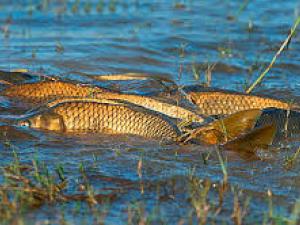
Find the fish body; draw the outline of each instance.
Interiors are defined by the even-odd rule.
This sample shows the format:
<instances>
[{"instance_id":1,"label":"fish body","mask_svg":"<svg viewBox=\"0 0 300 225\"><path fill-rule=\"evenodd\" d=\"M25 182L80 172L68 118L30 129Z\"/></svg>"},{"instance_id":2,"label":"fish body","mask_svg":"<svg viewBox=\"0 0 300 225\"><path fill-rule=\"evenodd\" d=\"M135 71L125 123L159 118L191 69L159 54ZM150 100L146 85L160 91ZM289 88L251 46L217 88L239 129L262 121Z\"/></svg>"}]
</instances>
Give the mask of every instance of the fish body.
<instances>
[{"instance_id":1,"label":"fish body","mask_svg":"<svg viewBox=\"0 0 300 225\"><path fill-rule=\"evenodd\" d=\"M6 96L11 98L15 98L25 100L29 102L38 103L44 102L50 100L61 97L71 96L75 97L79 97L92 96L94 93L99 92L108 91L108 89L103 89L105 88L87 86L79 85L73 83L60 81L41 81L41 82L12 85L7 88L1 92L1 95Z\"/></svg>"},{"instance_id":2,"label":"fish body","mask_svg":"<svg viewBox=\"0 0 300 225\"><path fill-rule=\"evenodd\" d=\"M152 97L143 96L117 93L110 93L106 92L108 93L100 93L95 95L96 98L100 98L122 100L138 105L139 105L148 109L156 111L164 114L170 117L180 119L186 121L188 121L202 123L204 122L205 118L185 108L156 99Z\"/></svg>"},{"instance_id":3,"label":"fish body","mask_svg":"<svg viewBox=\"0 0 300 225\"><path fill-rule=\"evenodd\" d=\"M148 109L156 111L164 114L168 116L182 120L201 123L205 120L203 117L189 110L182 107L155 99L155 98L138 95L135 95L116 93L111 92L107 89L96 87L82 86L67 82L59 81L41 81L43 82L31 83L25 84L13 85L9 87L2 92L2 95L12 98L15 98L25 100L26 102L39 103L47 102L47 101L59 98L72 97L91 97L103 99L111 99L122 100L138 105L142 106Z\"/></svg>"},{"instance_id":4,"label":"fish body","mask_svg":"<svg viewBox=\"0 0 300 225\"><path fill-rule=\"evenodd\" d=\"M263 109L262 113L258 119L255 126L257 127L261 127L270 124L275 124L276 128L275 142L276 141L280 141L285 138L291 138L296 137L300 135L300 112L291 110L286 110L273 108Z\"/></svg>"},{"instance_id":5,"label":"fish body","mask_svg":"<svg viewBox=\"0 0 300 225\"><path fill-rule=\"evenodd\" d=\"M250 95L236 92L214 91L201 91L197 92L191 91L193 92L189 92L187 96L189 100L198 106L198 113L208 116L217 115L226 115L234 113L240 111L251 109L262 109L272 107L282 109L289 109L294 107L294 105L275 99L253 95Z\"/></svg>"},{"instance_id":6,"label":"fish body","mask_svg":"<svg viewBox=\"0 0 300 225\"><path fill-rule=\"evenodd\" d=\"M51 102L47 104L47 108L29 117L18 122L19 125L25 125L33 128L64 132L96 132L108 134L131 134L141 136L145 138L165 140L182 141L183 134L173 122L165 115L127 103L120 102L112 100L98 99L59 99ZM217 135L221 132L219 126L221 122L215 122L205 125L209 129L204 129L205 135L200 135L201 138L197 137L191 139L194 141L209 144L219 144L224 143L223 138ZM250 121L250 126L244 126L238 134L233 133L237 137L236 142L248 143L247 135L242 137L243 133L247 133L247 127L252 128L252 118L256 118L259 112L253 111L245 112L249 117L246 124ZM221 121L223 125L230 124L233 119L237 120L242 117L238 114ZM248 146L255 148L261 145L261 141L257 144L251 144ZM238 140L240 135L242 140ZM266 143L269 144L269 138ZM217 141L211 142L212 139Z\"/></svg>"},{"instance_id":7,"label":"fish body","mask_svg":"<svg viewBox=\"0 0 300 225\"><path fill-rule=\"evenodd\" d=\"M52 103L48 110L37 114L25 120L19 122L20 125L25 125L34 128L70 132L99 132L109 134L131 134L153 139L175 139L180 133L177 127L163 115L149 110L145 110L139 107L131 106L125 104L93 100L72 100Z\"/></svg>"}]
</instances>

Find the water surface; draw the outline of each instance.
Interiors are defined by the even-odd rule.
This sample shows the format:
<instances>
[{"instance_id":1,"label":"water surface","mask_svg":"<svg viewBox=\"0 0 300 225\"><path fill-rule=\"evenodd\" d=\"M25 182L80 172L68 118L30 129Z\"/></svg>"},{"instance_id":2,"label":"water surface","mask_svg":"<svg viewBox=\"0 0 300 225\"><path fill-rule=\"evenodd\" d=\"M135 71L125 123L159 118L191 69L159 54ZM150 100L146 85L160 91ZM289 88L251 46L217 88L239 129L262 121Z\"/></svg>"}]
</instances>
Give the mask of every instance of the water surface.
<instances>
[{"instance_id":1,"label":"water surface","mask_svg":"<svg viewBox=\"0 0 300 225\"><path fill-rule=\"evenodd\" d=\"M300 12L300 2L295 0L285 1L226 1L222 0L200 1L139 1L135 0L119 1L43 1L0 1L0 41L0 70L11 70L23 68L33 72L97 85L118 87L120 83L95 81L82 73L96 75L129 72L137 72L159 74L170 77L179 85L199 84L205 82L205 71L209 65L216 64L212 72L211 87L243 91L254 80L270 61L282 42L288 34L290 28ZM64 135L47 132L34 131L23 128L16 128L22 135L13 130L6 131L7 136L1 139L0 147L1 167L13 161L13 148L23 163L30 163L34 157L46 164L50 171L54 171L58 164L63 166L69 181L66 193L78 193L77 186L84 181L78 167L83 165L90 183L96 193L117 193L118 197L112 203L100 205L98 213L107 224L126 224L131 210L136 217L139 213L157 224L171 224L196 222L195 209L190 199L190 195L193 179L208 180L216 184L209 195L212 206L217 205L219 183L223 178L221 166L214 147L196 146L162 145L156 142L133 137L116 137L91 134L81 135ZM245 160L235 153L225 151L230 188L226 195L222 211L217 215L210 211L208 217L217 224L222 221L226 224L233 224L231 217L233 206L232 188L240 193L241 202L251 197L245 224L262 223L264 214L269 212L269 203L268 190L273 192L274 215L288 216L300 193L299 159L291 169L285 169L286 157L293 154L300 144L296 141L273 147L276 151L263 156L264 160L252 161ZM299 101L300 91L300 35L293 38L288 50L284 51L262 84L254 92L268 95L288 101ZM95 222L85 204L74 214L74 208L78 208L77 202L62 204L47 204L35 210L22 214L27 224L38 221L42 222L59 223L64 218L71 223L78 224ZM121 82L121 90L142 93L147 93L162 88L156 83L133 83ZM11 105L5 99L1 100L2 111L13 110ZM137 166L142 160L142 174L138 173ZM202 158L211 152L207 162Z\"/></svg>"}]
</instances>

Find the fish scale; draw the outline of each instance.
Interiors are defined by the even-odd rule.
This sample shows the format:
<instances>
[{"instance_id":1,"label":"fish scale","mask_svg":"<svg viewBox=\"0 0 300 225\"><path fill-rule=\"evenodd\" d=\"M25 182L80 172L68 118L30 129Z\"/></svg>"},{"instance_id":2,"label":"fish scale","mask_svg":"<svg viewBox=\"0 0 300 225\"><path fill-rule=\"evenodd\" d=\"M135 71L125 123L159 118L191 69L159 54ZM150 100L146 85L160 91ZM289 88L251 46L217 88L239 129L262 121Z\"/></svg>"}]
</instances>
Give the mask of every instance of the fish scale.
<instances>
[{"instance_id":1,"label":"fish scale","mask_svg":"<svg viewBox=\"0 0 300 225\"><path fill-rule=\"evenodd\" d=\"M63 126L65 131L78 131L82 132L91 131L112 134L132 134L155 139L173 139L179 136L180 133L177 127L163 115L150 111L122 104L108 104L89 101L87 102L66 102L52 106L46 111L38 114L28 119L30 121L31 127L46 129L48 128L40 124L51 124L51 115L57 115L62 118ZM38 123L35 121L40 121L41 116L43 120L43 123Z\"/></svg>"},{"instance_id":2,"label":"fish scale","mask_svg":"<svg viewBox=\"0 0 300 225\"><path fill-rule=\"evenodd\" d=\"M77 97L82 97L91 96L95 93L102 92L108 92L109 90L104 88L79 85L73 83L60 81L43 81L36 83L30 83L14 85L10 86L1 92L1 95L15 98L27 100L36 103L38 103L53 99L54 98L70 96Z\"/></svg>"},{"instance_id":3,"label":"fish scale","mask_svg":"<svg viewBox=\"0 0 300 225\"><path fill-rule=\"evenodd\" d=\"M18 100L23 100L29 103L43 103L47 101L64 97L93 97L103 99L111 99L122 100L133 103L133 104L140 105L146 108L165 114L170 117L175 118L196 122L203 122L205 118L187 109L182 107L157 100L150 97L135 95L116 93L104 88L97 87L93 87L78 85L69 82L59 81L43 81L41 82L32 83L13 85L9 86L1 92L1 95L9 97Z\"/></svg>"},{"instance_id":4,"label":"fish scale","mask_svg":"<svg viewBox=\"0 0 300 225\"><path fill-rule=\"evenodd\" d=\"M239 93L233 93L229 92L229 93L218 91L210 91L204 92L206 91L193 92L188 92L188 97L192 102L198 106L198 113L206 116L217 115L225 115L232 114L236 112L251 109L262 109L272 107L282 109L298 108L298 106L294 104L291 104L275 99Z\"/></svg>"}]
</instances>

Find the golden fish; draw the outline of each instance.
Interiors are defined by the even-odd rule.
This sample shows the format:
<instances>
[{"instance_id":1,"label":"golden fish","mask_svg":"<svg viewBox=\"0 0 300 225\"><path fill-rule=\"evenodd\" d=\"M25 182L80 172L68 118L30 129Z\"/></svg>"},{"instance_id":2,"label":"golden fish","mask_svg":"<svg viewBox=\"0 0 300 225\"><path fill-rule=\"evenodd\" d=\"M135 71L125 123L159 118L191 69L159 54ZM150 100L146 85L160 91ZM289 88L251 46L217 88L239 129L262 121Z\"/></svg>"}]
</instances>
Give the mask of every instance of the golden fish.
<instances>
[{"instance_id":1,"label":"golden fish","mask_svg":"<svg viewBox=\"0 0 300 225\"><path fill-rule=\"evenodd\" d=\"M168 118L161 114L135 106L130 106L127 104L119 103L115 101L91 99L82 100L78 99L71 100L58 100L48 104L48 109L44 112L39 113L25 120L20 121L18 125L25 125L33 128L70 132L68 131L83 132L99 132L109 134L130 134L142 136L146 138L157 139L174 139L178 137L180 133L178 129Z\"/></svg>"},{"instance_id":2,"label":"golden fish","mask_svg":"<svg viewBox=\"0 0 300 225\"><path fill-rule=\"evenodd\" d=\"M165 116L161 114L129 104L126 104L111 100L99 99L64 99L48 103L48 109L26 119L18 122L18 124L28 126L34 128L65 132L99 132L109 134L129 134L138 135L146 138L179 141L181 140L182 134L176 126ZM246 152L251 152L255 153L255 149L267 146L273 141L274 128L271 133L263 128L258 130L250 131L245 131L245 128L252 127L253 118L257 117L259 111L254 111L245 112L248 119L239 121L243 112L239 112L239 115L228 116L228 118L223 120L222 124L230 125L232 121L245 123L245 125L241 126L240 130L245 132L245 135L236 133L232 125L228 131L228 135L233 138L232 134L236 135L235 139L231 139L223 145L225 149L235 150L244 153L243 147ZM220 122L216 121L209 125L208 123L205 135L200 134L200 138L196 137L196 141L208 144L223 144L223 136L218 140L219 136L214 132L219 129ZM204 137L213 139L218 141L212 142ZM254 139L258 136L263 138ZM236 146L244 146L239 148Z\"/></svg>"},{"instance_id":3,"label":"golden fish","mask_svg":"<svg viewBox=\"0 0 300 225\"><path fill-rule=\"evenodd\" d=\"M59 81L45 81L41 82L27 84L15 85L9 87L2 92L2 95L16 98L26 100L29 102L40 103L59 98L64 97L90 97L110 99L124 100L131 103L142 106L149 109L162 113L173 118L177 118L182 120L194 122L198 122L202 123L204 120L204 118L189 110L182 107L157 100L153 98L144 96L115 93L111 92L107 89L96 87L82 86L71 83Z\"/></svg>"},{"instance_id":4,"label":"golden fish","mask_svg":"<svg viewBox=\"0 0 300 225\"><path fill-rule=\"evenodd\" d=\"M181 133L175 124L168 117L156 112L128 103L119 102L114 100L100 99L92 99L86 98L82 99L74 98L66 98L53 101L47 104L46 109L42 109L41 113L39 113L25 120L23 120L18 124L28 126L34 128L58 131L99 132L111 134L134 134L149 138L160 138L186 141L190 140L199 141L206 144L220 144L237 137L242 134L246 133L254 127L257 118L261 112L260 110L250 110L236 113L224 119L217 120L196 129L195 132L188 133L186 140L183 133ZM224 128L226 131L226 140L224 137Z\"/></svg>"},{"instance_id":5,"label":"golden fish","mask_svg":"<svg viewBox=\"0 0 300 225\"><path fill-rule=\"evenodd\" d=\"M201 116L185 108L155 99L151 97L142 96L138 95L123 94L117 93L100 93L95 95L96 98L102 98L109 99L122 100L138 105L142 106L148 109L156 111L164 114L168 116L173 118L177 118L186 121L197 122L201 123L204 122L204 118Z\"/></svg>"},{"instance_id":6,"label":"golden fish","mask_svg":"<svg viewBox=\"0 0 300 225\"><path fill-rule=\"evenodd\" d=\"M1 95L13 98L16 98L36 103L44 102L53 99L61 97L69 96L78 97L84 97L91 96L98 92L104 92L109 90L107 89L96 87L86 86L74 84L74 83L58 81L40 81L42 82L11 85L1 92Z\"/></svg>"},{"instance_id":7,"label":"golden fish","mask_svg":"<svg viewBox=\"0 0 300 225\"><path fill-rule=\"evenodd\" d=\"M234 93L228 92L228 93L221 91L205 91L193 92L193 91L188 93L188 98L190 101L198 106L198 113L208 116L215 115L226 115L234 113L240 111L251 109L262 109L272 107L282 109L288 109L292 108L296 106L282 101L270 98L262 97L253 95L249 95L240 93Z\"/></svg>"}]
</instances>

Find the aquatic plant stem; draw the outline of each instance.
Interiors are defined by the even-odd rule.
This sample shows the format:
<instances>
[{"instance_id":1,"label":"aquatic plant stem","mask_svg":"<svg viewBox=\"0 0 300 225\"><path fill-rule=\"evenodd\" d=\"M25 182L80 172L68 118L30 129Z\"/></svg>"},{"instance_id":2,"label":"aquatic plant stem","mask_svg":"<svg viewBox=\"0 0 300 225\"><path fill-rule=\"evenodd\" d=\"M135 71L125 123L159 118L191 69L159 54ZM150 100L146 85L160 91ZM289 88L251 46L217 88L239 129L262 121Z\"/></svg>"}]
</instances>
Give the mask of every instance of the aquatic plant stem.
<instances>
[{"instance_id":1,"label":"aquatic plant stem","mask_svg":"<svg viewBox=\"0 0 300 225\"><path fill-rule=\"evenodd\" d=\"M226 163L221 155L221 154L217 146L216 149L216 150L219 161L221 165L221 167L223 174L223 180L224 184L227 184L228 182L228 176L227 169L227 165Z\"/></svg>"},{"instance_id":2,"label":"aquatic plant stem","mask_svg":"<svg viewBox=\"0 0 300 225\"><path fill-rule=\"evenodd\" d=\"M290 43L291 39L293 36L296 30L296 29L300 23L300 16L299 16L296 21L294 25L290 31L290 33L281 46L274 56L270 64L269 65L257 79L246 91L247 94L249 94L262 80L272 67L274 64L277 58L288 44Z\"/></svg>"}]
</instances>

